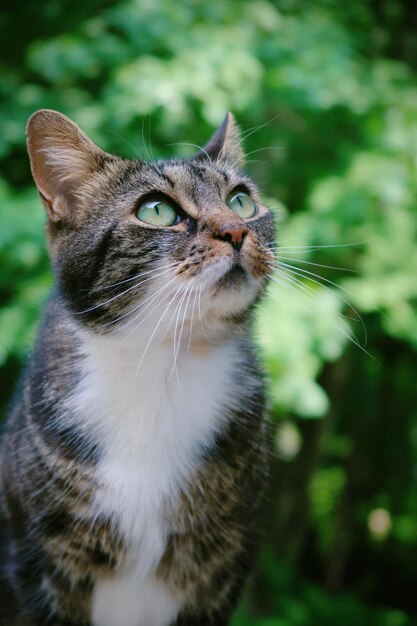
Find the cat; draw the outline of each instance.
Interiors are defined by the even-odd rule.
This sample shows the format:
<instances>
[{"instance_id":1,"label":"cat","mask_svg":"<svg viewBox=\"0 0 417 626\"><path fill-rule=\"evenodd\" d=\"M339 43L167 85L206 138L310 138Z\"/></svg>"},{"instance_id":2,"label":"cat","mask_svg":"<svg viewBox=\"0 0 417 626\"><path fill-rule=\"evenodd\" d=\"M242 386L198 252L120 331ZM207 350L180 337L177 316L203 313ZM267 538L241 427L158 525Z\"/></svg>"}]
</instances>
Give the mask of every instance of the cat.
<instances>
[{"instance_id":1,"label":"cat","mask_svg":"<svg viewBox=\"0 0 417 626\"><path fill-rule=\"evenodd\" d=\"M254 182L239 169L243 154L237 125L230 112L205 147L192 157L149 162L123 159L102 151L69 119L56 111L42 110L32 115L27 125L27 142L33 176L46 211L48 245L56 283L46 308L36 344L7 419L1 452L1 502L8 533L2 565L1 608L3 626L227 626L256 553L259 508L267 476L268 438L264 382L250 335L252 313L266 286L273 266L274 224L270 210L263 205Z\"/></svg>"}]
</instances>

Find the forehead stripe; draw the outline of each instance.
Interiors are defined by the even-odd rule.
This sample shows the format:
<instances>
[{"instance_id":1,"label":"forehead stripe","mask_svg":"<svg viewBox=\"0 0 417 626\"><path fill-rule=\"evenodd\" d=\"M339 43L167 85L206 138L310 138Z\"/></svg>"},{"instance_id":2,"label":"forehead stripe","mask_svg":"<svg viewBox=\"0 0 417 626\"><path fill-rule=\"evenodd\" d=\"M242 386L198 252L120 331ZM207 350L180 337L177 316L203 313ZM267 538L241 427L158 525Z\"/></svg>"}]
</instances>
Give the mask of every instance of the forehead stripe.
<instances>
[{"instance_id":1,"label":"forehead stripe","mask_svg":"<svg viewBox=\"0 0 417 626\"><path fill-rule=\"evenodd\" d=\"M175 185L175 183L171 177L160 168L156 166L153 166L154 171L158 174L157 175L170 185L172 189Z\"/></svg>"}]
</instances>

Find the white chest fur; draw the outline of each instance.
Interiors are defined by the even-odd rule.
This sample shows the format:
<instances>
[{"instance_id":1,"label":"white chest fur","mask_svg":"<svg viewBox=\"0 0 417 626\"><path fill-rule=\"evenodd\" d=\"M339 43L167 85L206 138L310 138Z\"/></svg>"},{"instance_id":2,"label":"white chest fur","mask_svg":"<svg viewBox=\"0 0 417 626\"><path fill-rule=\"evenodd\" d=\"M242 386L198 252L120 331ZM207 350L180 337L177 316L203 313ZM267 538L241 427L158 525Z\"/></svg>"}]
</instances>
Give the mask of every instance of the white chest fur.
<instances>
[{"instance_id":1,"label":"white chest fur","mask_svg":"<svg viewBox=\"0 0 417 626\"><path fill-rule=\"evenodd\" d=\"M127 570L114 578L96 584L93 600L93 622L95 626L167 626L174 619L181 605L181 598L175 596L154 578L154 572L165 548L169 525L166 513L168 505L173 503L180 487L184 488L197 463L202 449L210 443L225 421L224 405L230 396L231 377L239 357L236 345L232 342L197 353L182 346L177 362L178 374L172 371L172 344L153 344L138 372L143 346L129 344L116 336L100 337L92 334L85 337L86 371L77 399L103 454L97 469L97 480L100 487L96 497L96 510L110 516L130 549Z\"/></svg>"}]
</instances>

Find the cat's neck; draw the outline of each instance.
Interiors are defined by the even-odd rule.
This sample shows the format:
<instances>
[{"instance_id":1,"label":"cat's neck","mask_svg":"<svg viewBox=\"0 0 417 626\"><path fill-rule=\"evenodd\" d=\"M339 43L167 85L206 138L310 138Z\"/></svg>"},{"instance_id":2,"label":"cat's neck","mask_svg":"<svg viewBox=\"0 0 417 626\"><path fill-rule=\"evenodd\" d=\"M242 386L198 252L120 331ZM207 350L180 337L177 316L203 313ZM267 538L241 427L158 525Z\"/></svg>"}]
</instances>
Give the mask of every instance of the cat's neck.
<instances>
[{"instance_id":1,"label":"cat's neck","mask_svg":"<svg viewBox=\"0 0 417 626\"><path fill-rule=\"evenodd\" d=\"M140 384L148 378L149 371L154 369L154 363L168 386L172 380L177 380L183 367L191 360L196 360L200 362L210 357L225 346L236 343L245 331L244 327L226 328L220 324L204 329L191 328L187 322L168 332L161 332L152 336L155 329L150 327L133 332L123 329L119 331L107 334L103 334L88 330L82 330L79 334L82 346L82 350L88 361L88 367L97 371L122 371L127 380L132 384L136 385Z\"/></svg>"},{"instance_id":2,"label":"cat's neck","mask_svg":"<svg viewBox=\"0 0 417 626\"><path fill-rule=\"evenodd\" d=\"M174 429L185 419L194 421L196 428L195 433L187 427L184 437L192 437L197 445L211 442L208 431L212 431L216 421L213 416L215 406L220 408L229 397L238 397L233 387L239 365L244 359L240 340L234 334L220 341L217 335L208 336L196 333L191 339L186 333L176 343L173 337L161 337L154 341L149 341L149 336L145 333L127 338L125 333L101 335L91 331L83 331L81 335L83 358L81 382L77 390L77 404L91 416L91 423L110 437L121 422L126 426L120 434L126 433L126 444L136 450L141 442L154 436L171 436L171 431L164 429L167 425ZM159 435L150 433L151 428L158 430L158 420L163 420L165 426Z\"/></svg>"}]
</instances>

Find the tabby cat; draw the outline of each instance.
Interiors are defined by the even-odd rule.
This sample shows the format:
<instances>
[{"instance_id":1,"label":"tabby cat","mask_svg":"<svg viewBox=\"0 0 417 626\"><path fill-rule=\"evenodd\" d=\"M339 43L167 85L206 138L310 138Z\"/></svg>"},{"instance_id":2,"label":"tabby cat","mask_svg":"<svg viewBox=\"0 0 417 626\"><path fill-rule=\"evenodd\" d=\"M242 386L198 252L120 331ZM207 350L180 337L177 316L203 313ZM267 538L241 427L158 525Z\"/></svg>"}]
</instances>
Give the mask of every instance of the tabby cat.
<instances>
[{"instance_id":1,"label":"tabby cat","mask_svg":"<svg viewBox=\"0 0 417 626\"><path fill-rule=\"evenodd\" d=\"M224 626L228 624L254 557L258 524L257 516L266 476L267 442L263 379L252 346L250 330L253 308L265 289L273 262L274 227L270 211L263 205L253 181L238 169L243 157L237 126L230 113L205 147L190 158L152 161L126 160L101 151L71 120L57 112L42 109L32 116L26 129L32 172L47 215L48 242L56 283L44 315L37 341L7 421L1 455L1 500L7 534L2 561L1 606L3 626Z\"/></svg>"}]
</instances>

